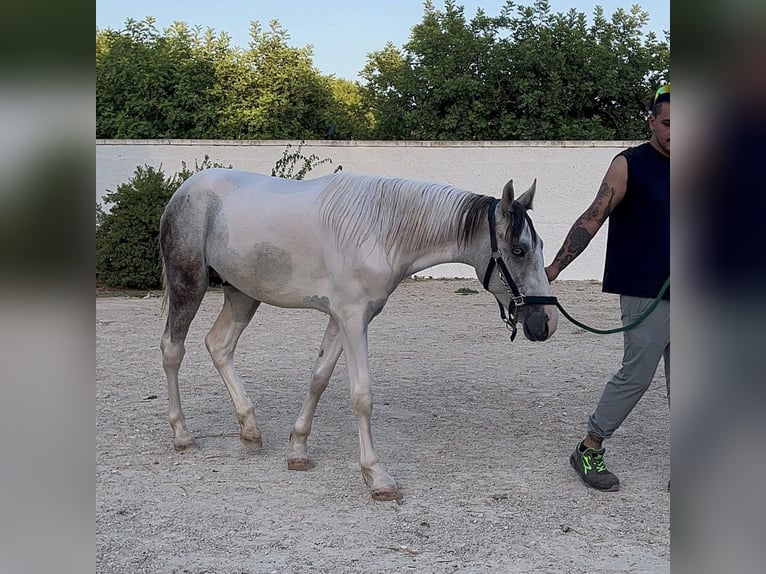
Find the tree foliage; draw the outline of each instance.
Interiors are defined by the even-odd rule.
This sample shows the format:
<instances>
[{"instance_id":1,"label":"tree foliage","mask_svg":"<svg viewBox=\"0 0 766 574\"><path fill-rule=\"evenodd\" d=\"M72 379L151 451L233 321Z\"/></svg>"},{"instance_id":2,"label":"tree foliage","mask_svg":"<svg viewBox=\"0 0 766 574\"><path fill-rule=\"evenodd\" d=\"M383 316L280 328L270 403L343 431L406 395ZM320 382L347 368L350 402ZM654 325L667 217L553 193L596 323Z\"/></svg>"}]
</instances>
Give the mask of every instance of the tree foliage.
<instances>
[{"instance_id":1,"label":"tree foliage","mask_svg":"<svg viewBox=\"0 0 766 574\"><path fill-rule=\"evenodd\" d=\"M204 138L216 130L218 113L224 102L215 90L219 55L227 53L228 38L223 34L215 38L211 32L202 37L199 30L190 31L185 24L180 23L170 28L163 34L158 33L151 18L141 21L128 20L124 31L96 31L96 101L97 137L112 138Z\"/></svg>"},{"instance_id":2,"label":"tree foliage","mask_svg":"<svg viewBox=\"0 0 766 574\"><path fill-rule=\"evenodd\" d=\"M583 12L552 13L548 1L537 0L529 7L508 1L498 17L489 17L480 9L469 22L462 7L453 0L446 0L443 12L427 0L423 21L414 27L409 40L400 51L390 43L381 51L370 54L362 75L366 81L365 96L376 117L374 136L385 139L554 139L640 139L645 137L645 117L647 98L669 75L669 44L643 32L649 16L636 5L629 12L619 9L608 20L599 6L595 9L591 25Z\"/></svg>"},{"instance_id":3,"label":"tree foliage","mask_svg":"<svg viewBox=\"0 0 766 574\"><path fill-rule=\"evenodd\" d=\"M637 4L628 11L619 8L609 17L597 6L590 19L581 11L552 12L547 0L534 0L527 6L507 0L499 15L490 16L480 9L469 20L456 0L444 0L443 10L426 0L422 21L413 27L408 41L401 49L389 42L381 50L370 53L362 73L363 84L320 74L313 64L312 47L291 47L289 35L275 19L266 29L252 21L248 48L230 47L230 37L179 22L159 33L151 17L141 21L128 20L122 31L96 29L97 138L357 139L500 140L640 139L646 136L645 117L647 99L669 76L669 34L662 40L645 31L649 16Z\"/></svg>"},{"instance_id":4,"label":"tree foliage","mask_svg":"<svg viewBox=\"0 0 766 574\"><path fill-rule=\"evenodd\" d=\"M289 35L275 19L265 31L257 21L251 24L249 46L245 49L231 47L229 36L178 22L160 33L151 17L141 21L127 20L124 30L96 30L96 49L97 138L321 139L327 136L329 127L333 124L338 138L365 138L369 133L372 115L362 106L360 85L321 75L313 66L311 46L296 48L289 45Z\"/></svg>"}]
</instances>

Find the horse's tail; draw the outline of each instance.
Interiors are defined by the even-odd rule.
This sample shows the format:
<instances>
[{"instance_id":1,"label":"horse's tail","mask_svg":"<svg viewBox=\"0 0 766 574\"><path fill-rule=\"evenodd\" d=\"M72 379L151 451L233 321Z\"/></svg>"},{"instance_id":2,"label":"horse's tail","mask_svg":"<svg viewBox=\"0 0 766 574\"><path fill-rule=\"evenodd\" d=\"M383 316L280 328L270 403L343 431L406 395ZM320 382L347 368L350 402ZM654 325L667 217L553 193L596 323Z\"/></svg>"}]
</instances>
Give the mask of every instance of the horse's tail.
<instances>
[{"instance_id":1,"label":"horse's tail","mask_svg":"<svg viewBox=\"0 0 766 574\"><path fill-rule=\"evenodd\" d=\"M167 224L167 214L168 208L167 205L160 219L159 226L158 245L161 264L161 287L163 293L161 303L161 313L164 317L167 311L169 299L169 284L168 280L166 256L168 255L163 248L163 232Z\"/></svg>"},{"instance_id":2,"label":"horse's tail","mask_svg":"<svg viewBox=\"0 0 766 574\"><path fill-rule=\"evenodd\" d=\"M161 313L164 315L167 309L168 301L168 285L167 274L164 255L163 257L161 242L160 244L160 256L162 264L161 281L162 289L163 293L161 303Z\"/></svg>"},{"instance_id":3,"label":"horse's tail","mask_svg":"<svg viewBox=\"0 0 766 574\"><path fill-rule=\"evenodd\" d=\"M162 263L162 303L160 306L160 311L164 317L168 307L168 273L166 268L165 270L165 255L162 251L162 242L158 238L157 242L160 249L160 260Z\"/></svg>"}]
</instances>

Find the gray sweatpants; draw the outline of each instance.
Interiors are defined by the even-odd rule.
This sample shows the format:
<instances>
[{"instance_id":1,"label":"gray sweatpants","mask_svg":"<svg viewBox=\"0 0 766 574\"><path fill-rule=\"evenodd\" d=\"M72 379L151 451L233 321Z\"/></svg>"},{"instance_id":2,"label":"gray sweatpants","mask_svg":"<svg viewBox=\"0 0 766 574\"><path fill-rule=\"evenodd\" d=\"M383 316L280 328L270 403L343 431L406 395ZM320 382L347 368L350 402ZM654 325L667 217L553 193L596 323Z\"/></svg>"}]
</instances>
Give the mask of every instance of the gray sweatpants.
<instances>
[{"instance_id":1,"label":"gray sweatpants","mask_svg":"<svg viewBox=\"0 0 766 574\"><path fill-rule=\"evenodd\" d=\"M659 363L660 358L664 358L664 366L666 379L668 402L670 398L670 301L662 300L650 315L636 327L623 333L624 341L624 354L621 368L606 385L595 410L588 420L588 432L603 438L609 438L619 427L650 386ZM653 303L653 299L620 295L620 301L623 325L628 325Z\"/></svg>"}]
</instances>

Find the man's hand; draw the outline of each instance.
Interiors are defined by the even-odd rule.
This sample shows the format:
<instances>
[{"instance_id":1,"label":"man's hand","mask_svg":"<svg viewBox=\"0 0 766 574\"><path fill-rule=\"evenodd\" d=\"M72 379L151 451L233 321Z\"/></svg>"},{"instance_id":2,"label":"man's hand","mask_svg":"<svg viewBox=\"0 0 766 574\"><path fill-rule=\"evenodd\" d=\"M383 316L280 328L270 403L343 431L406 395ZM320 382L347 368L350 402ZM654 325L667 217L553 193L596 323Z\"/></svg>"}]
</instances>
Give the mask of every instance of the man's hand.
<instances>
[{"instance_id":1,"label":"man's hand","mask_svg":"<svg viewBox=\"0 0 766 574\"><path fill-rule=\"evenodd\" d=\"M559 270L555 268L553 264L550 265L546 267L545 268L545 272L549 283L552 283L557 277L560 271Z\"/></svg>"}]
</instances>

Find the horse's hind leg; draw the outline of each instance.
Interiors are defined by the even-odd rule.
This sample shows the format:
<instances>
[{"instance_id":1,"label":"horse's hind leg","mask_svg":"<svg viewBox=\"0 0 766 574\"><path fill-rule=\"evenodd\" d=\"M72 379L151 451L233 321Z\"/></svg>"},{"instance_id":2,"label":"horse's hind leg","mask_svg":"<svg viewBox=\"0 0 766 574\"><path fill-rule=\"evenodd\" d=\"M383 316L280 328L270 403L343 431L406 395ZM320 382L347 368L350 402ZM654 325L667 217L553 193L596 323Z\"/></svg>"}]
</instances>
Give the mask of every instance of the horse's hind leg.
<instances>
[{"instance_id":1,"label":"horse's hind leg","mask_svg":"<svg viewBox=\"0 0 766 574\"><path fill-rule=\"evenodd\" d=\"M190 325L206 292L208 279L206 269L201 264L198 269L174 276L173 272L169 272L166 281L168 311L165 329L160 343L163 359L163 368L167 377L169 406L169 419L174 435L174 446L176 450L183 450L195 445L194 440L187 427L181 405L178 380L178 372L185 353L184 343Z\"/></svg>"},{"instance_id":2,"label":"horse's hind leg","mask_svg":"<svg viewBox=\"0 0 766 574\"><path fill-rule=\"evenodd\" d=\"M262 445L261 433L256 423L253 405L233 368L233 355L240 336L249 323L261 302L253 299L227 284L224 288L224 305L218 317L205 339L205 343L214 363L224 382L234 404L240 428L240 439L246 446L259 449Z\"/></svg>"},{"instance_id":3,"label":"horse's hind leg","mask_svg":"<svg viewBox=\"0 0 766 574\"><path fill-rule=\"evenodd\" d=\"M311 429L312 423L319 399L326 388L342 351L342 343L337 322L332 318L330 318L313 370L309 389L290 435L289 453L287 462L289 470L307 470L313 466L308 458L306 442Z\"/></svg>"}]
</instances>

